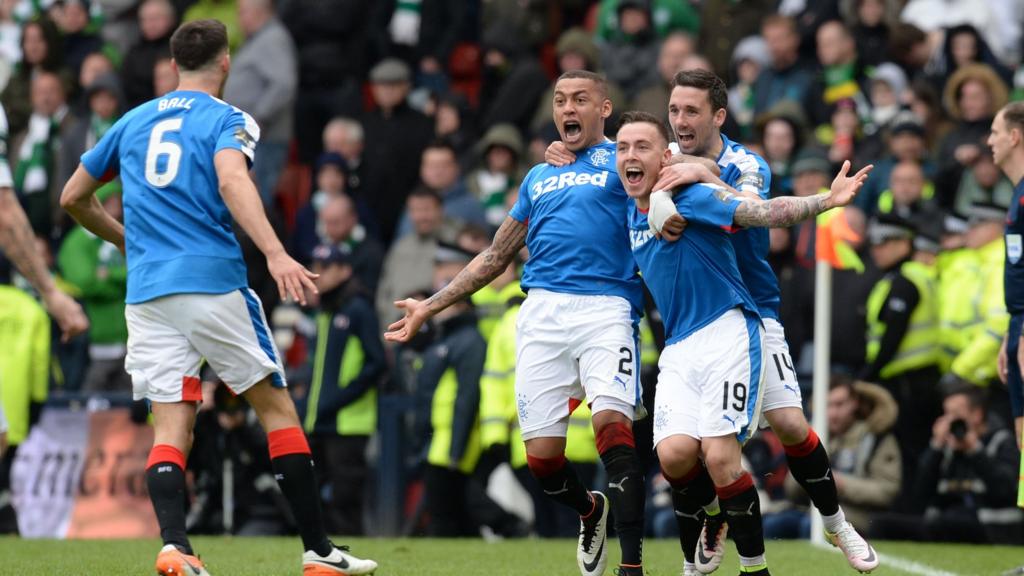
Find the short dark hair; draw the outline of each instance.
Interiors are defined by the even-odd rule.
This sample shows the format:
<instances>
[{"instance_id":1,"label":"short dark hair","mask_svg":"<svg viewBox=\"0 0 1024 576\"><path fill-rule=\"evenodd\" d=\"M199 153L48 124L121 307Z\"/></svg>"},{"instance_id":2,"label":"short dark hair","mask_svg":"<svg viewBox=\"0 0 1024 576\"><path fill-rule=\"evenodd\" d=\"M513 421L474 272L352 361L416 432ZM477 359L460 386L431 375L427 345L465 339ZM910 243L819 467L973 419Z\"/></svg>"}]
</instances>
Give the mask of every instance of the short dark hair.
<instances>
[{"instance_id":1,"label":"short dark hair","mask_svg":"<svg viewBox=\"0 0 1024 576\"><path fill-rule=\"evenodd\" d=\"M968 382L963 382L953 388L946 396L946 399L957 395L962 395L966 397L970 408L977 410L981 410L987 413L987 404L985 392L979 387Z\"/></svg>"},{"instance_id":2,"label":"short dark hair","mask_svg":"<svg viewBox=\"0 0 1024 576\"><path fill-rule=\"evenodd\" d=\"M697 69L679 71L673 78L672 87L691 87L706 91L712 107L712 113L728 107L728 90L724 81L713 72Z\"/></svg>"},{"instance_id":3,"label":"short dark hair","mask_svg":"<svg viewBox=\"0 0 1024 576\"><path fill-rule=\"evenodd\" d=\"M1001 109L1004 121L1008 126L1010 130L1014 128L1024 131L1024 101L1017 101L1009 103Z\"/></svg>"},{"instance_id":4,"label":"short dark hair","mask_svg":"<svg viewBox=\"0 0 1024 576\"><path fill-rule=\"evenodd\" d=\"M566 71L556 79L556 84L562 80L575 79L586 79L592 81L596 86L599 92L603 98L608 98L608 83L606 77L602 74L586 70L579 69Z\"/></svg>"},{"instance_id":5,"label":"short dark hair","mask_svg":"<svg viewBox=\"0 0 1024 576\"><path fill-rule=\"evenodd\" d=\"M450 139L444 137L440 137L434 139L427 144L424 149L424 152L433 149L441 149L449 151L456 160L458 160L458 152Z\"/></svg>"},{"instance_id":6,"label":"short dark hair","mask_svg":"<svg viewBox=\"0 0 1024 576\"><path fill-rule=\"evenodd\" d=\"M635 123L645 123L653 125L657 130L658 133L664 140L666 147L670 141L668 130L664 122L652 114L648 112L640 110L631 110L623 113L620 117L618 129L621 130L625 125Z\"/></svg>"},{"instance_id":7,"label":"short dark hair","mask_svg":"<svg viewBox=\"0 0 1024 576\"><path fill-rule=\"evenodd\" d=\"M409 193L409 198L418 198L431 199L439 206L443 204L443 201L441 197L437 192L430 189L423 185L418 185Z\"/></svg>"},{"instance_id":8,"label":"short dark hair","mask_svg":"<svg viewBox=\"0 0 1024 576\"><path fill-rule=\"evenodd\" d=\"M228 49L228 37L225 25L217 20L211 19L204 19L183 24L175 31L170 40L170 47L172 56L180 69L184 71L197 71L210 65L219 56Z\"/></svg>"},{"instance_id":9,"label":"short dark hair","mask_svg":"<svg viewBox=\"0 0 1024 576\"><path fill-rule=\"evenodd\" d=\"M784 26L792 34L796 36L799 32L796 21L792 17L777 13L773 13L764 18L761 23L761 30L768 27L779 26Z\"/></svg>"},{"instance_id":10,"label":"short dark hair","mask_svg":"<svg viewBox=\"0 0 1024 576\"><path fill-rule=\"evenodd\" d=\"M851 397L857 397L855 380L848 375L836 373L831 375L829 383L829 390L846 389L848 393Z\"/></svg>"}]
</instances>

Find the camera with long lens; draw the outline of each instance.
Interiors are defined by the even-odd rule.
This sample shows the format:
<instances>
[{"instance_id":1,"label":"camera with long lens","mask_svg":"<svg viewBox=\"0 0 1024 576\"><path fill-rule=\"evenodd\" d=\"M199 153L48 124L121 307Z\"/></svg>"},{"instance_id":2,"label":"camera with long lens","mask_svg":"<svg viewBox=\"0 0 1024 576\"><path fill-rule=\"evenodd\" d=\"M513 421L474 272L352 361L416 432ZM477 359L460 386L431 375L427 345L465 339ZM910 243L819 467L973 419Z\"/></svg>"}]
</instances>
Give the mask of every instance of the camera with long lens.
<instances>
[{"instance_id":1,"label":"camera with long lens","mask_svg":"<svg viewBox=\"0 0 1024 576\"><path fill-rule=\"evenodd\" d=\"M966 437L968 429L968 425L965 419L961 418L957 418L950 422L949 430L951 435L958 440L961 441Z\"/></svg>"}]
</instances>

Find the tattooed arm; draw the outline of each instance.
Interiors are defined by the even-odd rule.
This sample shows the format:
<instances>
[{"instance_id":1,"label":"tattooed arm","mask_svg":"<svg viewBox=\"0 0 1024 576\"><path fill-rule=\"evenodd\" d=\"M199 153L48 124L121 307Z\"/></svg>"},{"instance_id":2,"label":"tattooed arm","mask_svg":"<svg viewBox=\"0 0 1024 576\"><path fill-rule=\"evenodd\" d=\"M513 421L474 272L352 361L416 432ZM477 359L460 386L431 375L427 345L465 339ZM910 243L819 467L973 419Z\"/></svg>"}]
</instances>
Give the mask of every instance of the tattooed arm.
<instances>
[{"instance_id":1,"label":"tattooed arm","mask_svg":"<svg viewBox=\"0 0 1024 576\"><path fill-rule=\"evenodd\" d=\"M528 228L526 224L507 216L496 234L492 244L485 251L478 255L444 288L425 300L406 299L395 303L398 308L405 311L405 317L391 325L385 335L385 339L391 341L406 342L414 336L426 320L451 305L465 298L488 284L505 270L525 243Z\"/></svg>"},{"instance_id":2,"label":"tattooed arm","mask_svg":"<svg viewBox=\"0 0 1024 576\"><path fill-rule=\"evenodd\" d=\"M48 310L57 321L62 331L64 341L88 329L88 321L79 305L71 298L56 287L41 255L37 250L35 237L24 212L11 188L3 186L0 190L0 249L38 292Z\"/></svg>"},{"instance_id":3,"label":"tattooed arm","mask_svg":"<svg viewBox=\"0 0 1024 576\"><path fill-rule=\"evenodd\" d=\"M788 227L817 215L832 208L848 205L855 197L873 166L869 165L859 171L853 176L847 176L851 164L847 160L834 181L828 193L805 197L783 196L766 201L744 197L737 208L734 217L734 224L745 227L762 227L781 228Z\"/></svg>"}]
</instances>

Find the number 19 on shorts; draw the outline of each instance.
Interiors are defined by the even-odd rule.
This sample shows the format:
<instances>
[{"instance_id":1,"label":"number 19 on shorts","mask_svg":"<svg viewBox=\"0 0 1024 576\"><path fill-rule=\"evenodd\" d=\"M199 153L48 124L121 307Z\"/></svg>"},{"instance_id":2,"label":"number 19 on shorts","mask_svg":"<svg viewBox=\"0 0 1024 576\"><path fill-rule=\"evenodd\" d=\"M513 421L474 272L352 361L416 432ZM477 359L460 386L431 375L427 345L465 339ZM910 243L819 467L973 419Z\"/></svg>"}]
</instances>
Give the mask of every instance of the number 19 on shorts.
<instances>
[{"instance_id":1,"label":"number 19 on shorts","mask_svg":"<svg viewBox=\"0 0 1024 576\"><path fill-rule=\"evenodd\" d=\"M727 381L723 383L722 402L722 411L729 411L731 407L732 411L744 412L746 408L747 397L748 393L747 385L741 382L737 382L731 383Z\"/></svg>"}]
</instances>

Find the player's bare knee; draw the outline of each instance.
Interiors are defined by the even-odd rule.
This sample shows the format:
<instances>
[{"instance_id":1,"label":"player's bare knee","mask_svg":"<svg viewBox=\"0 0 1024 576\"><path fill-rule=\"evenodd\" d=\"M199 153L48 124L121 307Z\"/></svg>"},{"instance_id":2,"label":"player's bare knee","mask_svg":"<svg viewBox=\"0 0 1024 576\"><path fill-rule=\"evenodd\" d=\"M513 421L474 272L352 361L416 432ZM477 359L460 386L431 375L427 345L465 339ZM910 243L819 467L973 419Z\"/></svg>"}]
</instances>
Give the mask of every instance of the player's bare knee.
<instances>
[{"instance_id":1,"label":"player's bare knee","mask_svg":"<svg viewBox=\"0 0 1024 576\"><path fill-rule=\"evenodd\" d=\"M697 440L685 435L675 435L664 439L658 443L656 450L663 470L675 479L685 476L697 462L700 452L700 445Z\"/></svg>"},{"instance_id":2,"label":"player's bare knee","mask_svg":"<svg viewBox=\"0 0 1024 576\"><path fill-rule=\"evenodd\" d=\"M801 443L807 438L809 431L809 426L803 413L799 408L787 407L765 412L765 416L774 432L783 445L789 446Z\"/></svg>"},{"instance_id":3,"label":"player's bare knee","mask_svg":"<svg viewBox=\"0 0 1024 576\"><path fill-rule=\"evenodd\" d=\"M632 420L620 411L609 409L605 409L594 413L592 416L592 423L595 433L599 433L601 429L609 425L617 423L632 426Z\"/></svg>"},{"instance_id":4,"label":"player's bare knee","mask_svg":"<svg viewBox=\"0 0 1024 576\"><path fill-rule=\"evenodd\" d=\"M737 475L742 473L741 452L740 446L733 435L725 437L707 438L702 442L704 461L709 473L717 486L731 483Z\"/></svg>"},{"instance_id":5,"label":"player's bare knee","mask_svg":"<svg viewBox=\"0 0 1024 576\"><path fill-rule=\"evenodd\" d=\"M543 459L556 458L564 454L567 440L563 437L539 437L526 440L525 443L526 453L533 458L539 458Z\"/></svg>"}]
</instances>

